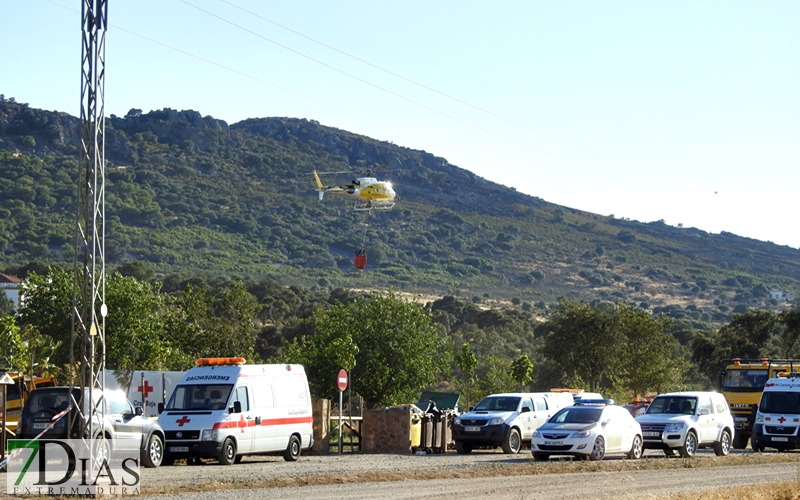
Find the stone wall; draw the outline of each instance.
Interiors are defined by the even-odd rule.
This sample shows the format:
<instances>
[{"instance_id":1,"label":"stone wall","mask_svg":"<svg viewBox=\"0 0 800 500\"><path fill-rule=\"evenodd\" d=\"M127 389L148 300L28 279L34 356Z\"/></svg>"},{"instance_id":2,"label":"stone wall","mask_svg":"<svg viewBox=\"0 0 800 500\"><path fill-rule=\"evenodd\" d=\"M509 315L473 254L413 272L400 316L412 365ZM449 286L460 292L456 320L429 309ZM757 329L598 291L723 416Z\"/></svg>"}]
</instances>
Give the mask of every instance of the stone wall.
<instances>
[{"instance_id":1,"label":"stone wall","mask_svg":"<svg viewBox=\"0 0 800 500\"><path fill-rule=\"evenodd\" d=\"M412 413L408 407L403 408L390 408L374 410L364 410L363 418L361 448L363 453L389 453L412 454L411 437Z\"/></svg>"}]
</instances>

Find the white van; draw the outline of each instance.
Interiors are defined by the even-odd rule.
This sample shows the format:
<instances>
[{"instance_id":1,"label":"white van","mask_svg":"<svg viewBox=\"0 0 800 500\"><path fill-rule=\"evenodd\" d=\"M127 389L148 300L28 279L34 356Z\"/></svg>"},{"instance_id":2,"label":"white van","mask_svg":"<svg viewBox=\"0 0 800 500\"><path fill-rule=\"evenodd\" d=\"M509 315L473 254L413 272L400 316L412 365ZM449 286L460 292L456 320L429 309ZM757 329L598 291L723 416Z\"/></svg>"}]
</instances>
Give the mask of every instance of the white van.
<instances>
[{"instance_id":1,"label":"white van","mask_svg":"<svg viewBox=\"0 0 800 500\"><path fill-rule=\"evenodd\" d=\"M517 454L524 443L530 443L533 432L560 409L573 404L573 396L567 393L544 392L542 393L510 393L490 395L484 398L473 408L455 418L452 427L452 435L458 454L467 454L477 447L488 446L492 447L501 446L506 454Z\"/></svg>"},{"instance_id":2,"label":"white van","mask_svg":"<svg viewBox=\"0 0 800 500\"><path fill-rule=\"evenodd\" d=\"M761 452L768 447L780 450L787 450L800 448L800 373L794 372L789 373L783 372L776 377L768 380L765 385L757 411L751 441L752 450Z\"/></svg>"},{"instance_id":3,"label":"white van","mask_svg":"<svg viewBox=\"0 0 800 500\"><path fill-rule=\"evenodd\" d=\"M302 449L310 449L313 443L311 398L304 368L300 365L246 365L243 358L203 358L197 360L197 366L186 372L174 390L166 406L160 403L158 420L165 432L165 464L173 463L178 458L216 458L221 464L228 465L239 462L243 456L252 454L281 453L286 461L298 460Z\"/></svg>"}]
</instances>

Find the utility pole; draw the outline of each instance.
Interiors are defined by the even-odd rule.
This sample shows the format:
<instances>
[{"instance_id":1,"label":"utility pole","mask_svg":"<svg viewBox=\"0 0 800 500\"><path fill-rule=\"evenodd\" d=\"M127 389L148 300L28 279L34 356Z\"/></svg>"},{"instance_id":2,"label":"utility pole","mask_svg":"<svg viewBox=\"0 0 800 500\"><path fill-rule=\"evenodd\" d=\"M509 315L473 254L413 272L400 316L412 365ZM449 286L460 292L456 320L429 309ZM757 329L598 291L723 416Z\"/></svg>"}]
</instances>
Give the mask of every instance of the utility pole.
<instances>
[{"instance_id":1,"label":"utility pole","mask_svg":"<svg viewBox=\"0 0 800 500\"><path fill-rule=\"evenodd\" d=\"M82 25L81 130L81 143L76 241L72 311L71 361L73 386L81 388L77 417L82 417L89 427L89 438L93 437L94 415L99 414L99 421L103 421L104 405L97 409L91 404L83 404L84 395L97 388L105 389L105 318L107 311L105 301L104 192L104 124L105 36L107 25L107 0L82 0ZM83 438L82 433L77 433L82 425L73 411L70 415L70 437Z\"/></svg>"}]
</instances>

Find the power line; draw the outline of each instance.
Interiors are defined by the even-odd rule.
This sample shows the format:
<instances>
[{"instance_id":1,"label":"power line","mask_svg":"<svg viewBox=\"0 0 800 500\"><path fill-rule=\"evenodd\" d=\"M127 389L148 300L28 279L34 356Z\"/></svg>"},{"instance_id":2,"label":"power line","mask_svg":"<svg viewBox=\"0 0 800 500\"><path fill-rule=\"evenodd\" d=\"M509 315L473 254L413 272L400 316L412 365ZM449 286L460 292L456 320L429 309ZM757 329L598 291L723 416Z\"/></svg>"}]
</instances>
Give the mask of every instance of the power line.
<instances>
[{"instance_id":1,"label":"power line","mask_svg":"<svg viewBox=\"0 0 800 500\"><path fill-rule=\"evenodd\" d=\"M441 115L450 119L521 146L541 153L562 161L602 174L616 176L557 155L490 130L465 120L456 117L380 86L371 82L321 61L262 35L191 3L186 0L177 0L182 3L219 20L291 52L353 79L430 111Z\"/></svg>"}]
</instances>

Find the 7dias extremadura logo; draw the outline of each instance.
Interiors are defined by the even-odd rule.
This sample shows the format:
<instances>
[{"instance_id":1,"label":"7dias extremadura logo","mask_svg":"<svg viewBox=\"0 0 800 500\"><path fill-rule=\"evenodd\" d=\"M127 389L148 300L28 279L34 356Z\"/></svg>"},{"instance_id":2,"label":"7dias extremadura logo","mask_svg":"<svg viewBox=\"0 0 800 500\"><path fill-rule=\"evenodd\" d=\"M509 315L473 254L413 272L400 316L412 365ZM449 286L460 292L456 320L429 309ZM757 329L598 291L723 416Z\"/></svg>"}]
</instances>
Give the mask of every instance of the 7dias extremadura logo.
<instances>
[{"instance_id":1,"label":"7dias extremadura logo","mask_svg":"<svg viewBox=\"0 0 800 500\"><path fill-rule=\"evenodd\" d=\"M9 457L7 468L7 494L19 495L137 495L140 491L139 441L135 439L119 439L112 440L8 440Z\"/></svg>"}]
</instances>

